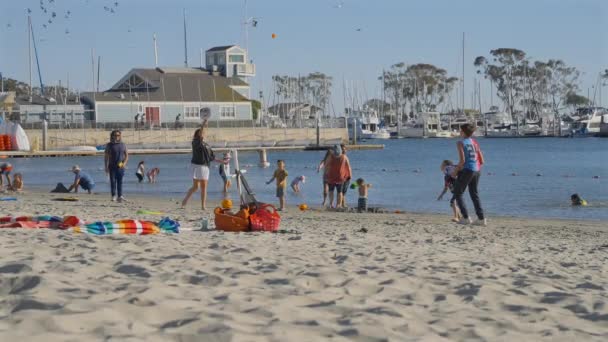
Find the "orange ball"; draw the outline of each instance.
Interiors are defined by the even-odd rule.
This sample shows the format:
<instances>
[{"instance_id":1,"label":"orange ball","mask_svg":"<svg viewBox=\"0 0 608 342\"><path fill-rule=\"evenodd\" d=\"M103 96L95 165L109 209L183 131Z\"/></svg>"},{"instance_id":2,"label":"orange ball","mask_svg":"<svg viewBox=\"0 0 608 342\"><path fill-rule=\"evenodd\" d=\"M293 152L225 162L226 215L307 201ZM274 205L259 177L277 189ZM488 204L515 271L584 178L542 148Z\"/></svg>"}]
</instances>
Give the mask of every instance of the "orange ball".
<instances>
[{"instance_id":1,"label":"orange ball","mask_svg":"<svg viewBox=\"0 0 608 342\"><path fill-rule=\"evenodd\" d=\"M274 33L273 32L271 36L272 38L273 39L274 39L278 36Z\"/></svg>"},{"instance_id":2,"label":"orange ball","mask_svg":"<svg viewBox=\"0 0 608 342\"><path fill-rule=\"evenodd\" d=\"M231 209L233 205L232 201L229 199L224 199L223 201L222 199L221 205L223 209Z\"/></svg>"},{"instance_id":3,"label":"orange ball","mask_svg":"<svg viewBox=\"0 0 608 342\"><path fill-rule=\"evenodd\" d=\"M300 210L303 211L307 210L308 208L309 207L305 204L300 204L299 207Z\"/></svg>"}]
</instances>

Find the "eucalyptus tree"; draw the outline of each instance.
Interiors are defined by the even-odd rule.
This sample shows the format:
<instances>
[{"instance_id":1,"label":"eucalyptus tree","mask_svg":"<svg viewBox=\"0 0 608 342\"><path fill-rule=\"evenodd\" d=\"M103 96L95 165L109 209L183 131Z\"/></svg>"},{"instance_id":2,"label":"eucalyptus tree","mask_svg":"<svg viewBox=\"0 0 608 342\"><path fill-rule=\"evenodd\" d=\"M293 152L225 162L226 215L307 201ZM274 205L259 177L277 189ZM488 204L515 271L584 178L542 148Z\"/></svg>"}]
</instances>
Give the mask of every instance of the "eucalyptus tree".
<instances>
[{"instance_id":1,"label":"eucalyptus tree","mask_svg":"<svg viewBox=\"0 0 608 342\"><path fill-rule=\"evenodd\" d=\"M491 50L489 59L483 56L476 57L474 61L474 66L478 67L478 73L483 74L496 85L497 95L505 104L512 116L516 111L516 106L523 99L524 85L522 81L525 76L526 63L526 55L524 51L512 48L498 48L500 49Z\"/></svg>"},{"instance_id":2,"label":"eucalyptus tree","mask_svg":"<svg viewBox=\"0 0 608 342\"><path fill-rule=\"evenodd\" d=\"M331 95L332 77L319 72L315 72L305 76L273 75L272 79L275 85L275 92L281 101L302 102L313 104L324 109L328 103Z\"/></svg>"},{"instance_id":3,"label":"eucalyptus tree","mask_svg":"<svg viewBox=\"0 0 608 342\"><path fill-rule=\"evenodd\" d=\"M407 66L403 63L399 63L394 65L379 78L384 80L384 87L389 99L392 103L397 113L404 114L408 102L411 110L422 111L434 110L447 99L447 94L451 91L458 80L456 77L449 77L446 70L430 64L419 63Z\"/></svg>"}]
</instances>

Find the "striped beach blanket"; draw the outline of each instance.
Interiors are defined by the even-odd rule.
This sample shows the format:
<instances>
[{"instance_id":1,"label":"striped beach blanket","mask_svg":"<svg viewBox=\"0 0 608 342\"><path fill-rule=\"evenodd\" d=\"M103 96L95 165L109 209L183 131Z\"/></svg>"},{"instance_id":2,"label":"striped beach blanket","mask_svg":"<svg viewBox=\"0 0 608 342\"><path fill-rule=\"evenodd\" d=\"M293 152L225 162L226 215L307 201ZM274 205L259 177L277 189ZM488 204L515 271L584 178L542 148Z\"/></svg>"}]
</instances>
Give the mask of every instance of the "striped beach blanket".
<instances>
[{"instance_id":1,"label":"striped beach blanket","mask_svg":"<svg viewBox=\"0 0 608 342\"><path fill-rule=\"evenodd\" d=\"M77 233L84 233L96 235L131 234L132 235L146 235L162 233L179 233L179 229L180 225L178 221L172 220L167 217L157 222L125 219L113 222L107 221L100 221L88 223L74 216L68 216L64 218L53 216L22 216L18 217L10 216L5 217L0 217L0 228L41 228L64 229L70 229Z\"/></svg>"},{"instance_id":2,"label":"striped beach blanket","mask_svg":"<svg viewBox=\"0 0 608 342\"><path fill-rule=\"evenodd\" d=\"M179 233L179 222L165 218L157 223L148 221L132 220L121 220L114 222L100 221L73 227L74 232L85 233L97 235L129 234L138 235L146 235L162 233Z\"/></svg>"}]
</instances>

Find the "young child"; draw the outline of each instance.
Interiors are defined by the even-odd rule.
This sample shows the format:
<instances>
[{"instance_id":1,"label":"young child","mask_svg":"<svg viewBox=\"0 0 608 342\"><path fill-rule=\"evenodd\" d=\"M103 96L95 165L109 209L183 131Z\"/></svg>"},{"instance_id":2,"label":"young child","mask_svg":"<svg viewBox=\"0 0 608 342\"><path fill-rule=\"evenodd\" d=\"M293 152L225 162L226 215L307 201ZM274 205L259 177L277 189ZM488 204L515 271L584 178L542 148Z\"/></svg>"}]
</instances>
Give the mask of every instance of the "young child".
<instances>
[{"instance_id":1,"label":"young child","mask_svg":"<svg viewBox=\"0 0 608 342\"><path fill-rule=\"evenodd\" d=\"M270 184L274 180L276 180L276 195L279 199L279 211L285 210L285 197L286 181L289 173L285 169L285 164L283 160L277 160L277 170L274 171L273 177L265 184Z\"/></svg>"},{"instance_id":2,"label":"young child","mask_svg":"<svg viewBox=\"0 0 608 342\"><path fill-rule=\"evenodd\" d=\"M304 184L305 182L305 176L302 175L297 177L292 180L291 185L292 190L296 193L299 193L300 191L300 184Z\"/></svg>"},{"instance_id":3,"label":"young child","mask_svg":"<svg viewBox=\"0 0 608 342\"><path fill-rule=\"evenodd\" d=\"M217 161L220 163L219 168L219 173L224 183L224 193L228 193L228 189L231 185L230 176L230 165L231 156L230 152L225 152L223 155L223 159Z\"/></svg>"},{"instance_id":4,"label":"young child","mask_svg":"<svg viewBox=\"0 0 608 342\"><path fill-rule=\"evenodd\" d=\"M587 201L581 198L580 195L576 194L572 194L574 195L571 195L571 202L572 206L587 206Z\"/></svg>"},{"instance_id":5,"label":"young child","mask_svg":"<svg viewBox=\"0 0 608 342\"><path fill-rule=\"evenodd\" d=\"M6 177L7 187L9 189L12 187L11 184L10 174L13 168L12 164L8 163L3 163L1 164L0 165L0 189L1 191L4 185L3 180L3 175L5 179Z\"/></svg>"},{"instance_id":6,"label":"young child","mask_svg":"<svg viewBox=\"0 0 608 342\"><path fill-rule=\"evenodd\" d=\"M139 184L140 183L143 181L145 173L145 166L144 161L140 161L137 168L136 175L138 179Z\"/></svg>"},{"instance_id":7,"label":"young child","mask_svg":"<svg viewBox=\"0 0 608 342\"><path fill-rule=\"evenodd\" d=\"M452 175L453 171L454 173L455 166L452 161L448 160L444 160L441 164L440 168L444 176L444 186L443 190L438 197L437 200L440 201L448 190L453 193L454 189L454 184L457 178ZM452 221L459 222L460 218L460 212L457 205L455 201L455 198L452 194L452 198L450 200L450 205L453 211L454 216Z\"/></svg>"},{"instance_id":8,"label":"young child","mask_svg":"<svg viewBox=\"0 0 608 342\"><path fill-rule=\"evenodd\" d=\"M367 210L368 200L368 191L372 186L372 184L366 184L363 178L357 178L356 183L358 188L359 196L358 202L358 206L357 210L359 213L368 211Z\"/></svg>"},{"instance_id":9,"label":"young child","mask_svg":"<svg viewBox=\"0 0 608 342\"><path fill-rule=\"evenodd\" d=\"M160 169L157 167L155 167L148 171L147 176L149 183L156 183L156 179L159 173L160 173Z\"/></svg>"},{"instance_id":10,"label":"young child","mask_svg":"<svg viewBox=\"0 0 608 342\"><path fill-rule=\"evenodd\" d=\"M13 179L12 187L11 190L18 192L22 191L23 189L23 183L22 174L20 173L15 173Z\"/></svg>"}]
</instances>

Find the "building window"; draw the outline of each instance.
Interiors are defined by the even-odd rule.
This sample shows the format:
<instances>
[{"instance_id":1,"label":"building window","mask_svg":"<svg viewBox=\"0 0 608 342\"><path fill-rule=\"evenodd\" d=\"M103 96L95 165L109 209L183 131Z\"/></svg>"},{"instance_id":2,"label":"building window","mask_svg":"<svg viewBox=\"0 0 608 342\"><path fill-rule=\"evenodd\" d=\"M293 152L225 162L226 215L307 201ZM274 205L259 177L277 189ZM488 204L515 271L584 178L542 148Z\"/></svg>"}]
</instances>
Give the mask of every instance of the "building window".
<instances>
[{"instance_id":1,"label":"building window","mask_svg":"<svg viewBox=\"0 0 608 342\"><path fill-rule=\"evenodd\" d=\"M235 109L235 107L233 106L221 106L220 109L220 118L223 119L232 119L236 118Z\"/></svg>"},{"instance_id":2,"label":"building window","mask_svg":"<svg viewBox=\"0 0 608 342\"><path fill-rule=\"evenodd\" d=\"M196 119L200 118L199 109L199 107L197 106L187 106L189 107L184 107L184 118L187 119Z\"/></svg>"},{"instance_id":3,"label":"building window","mask_svg":"<svg viewBox=\"0 0 608 342\"><path fill-rule=\"evenodd\" d=\"M232 63L244 63L244 55L240 54L236 55L237 54L232 54L230 55L229 56L229 62Z\"/></svg>"}]
</instances>

